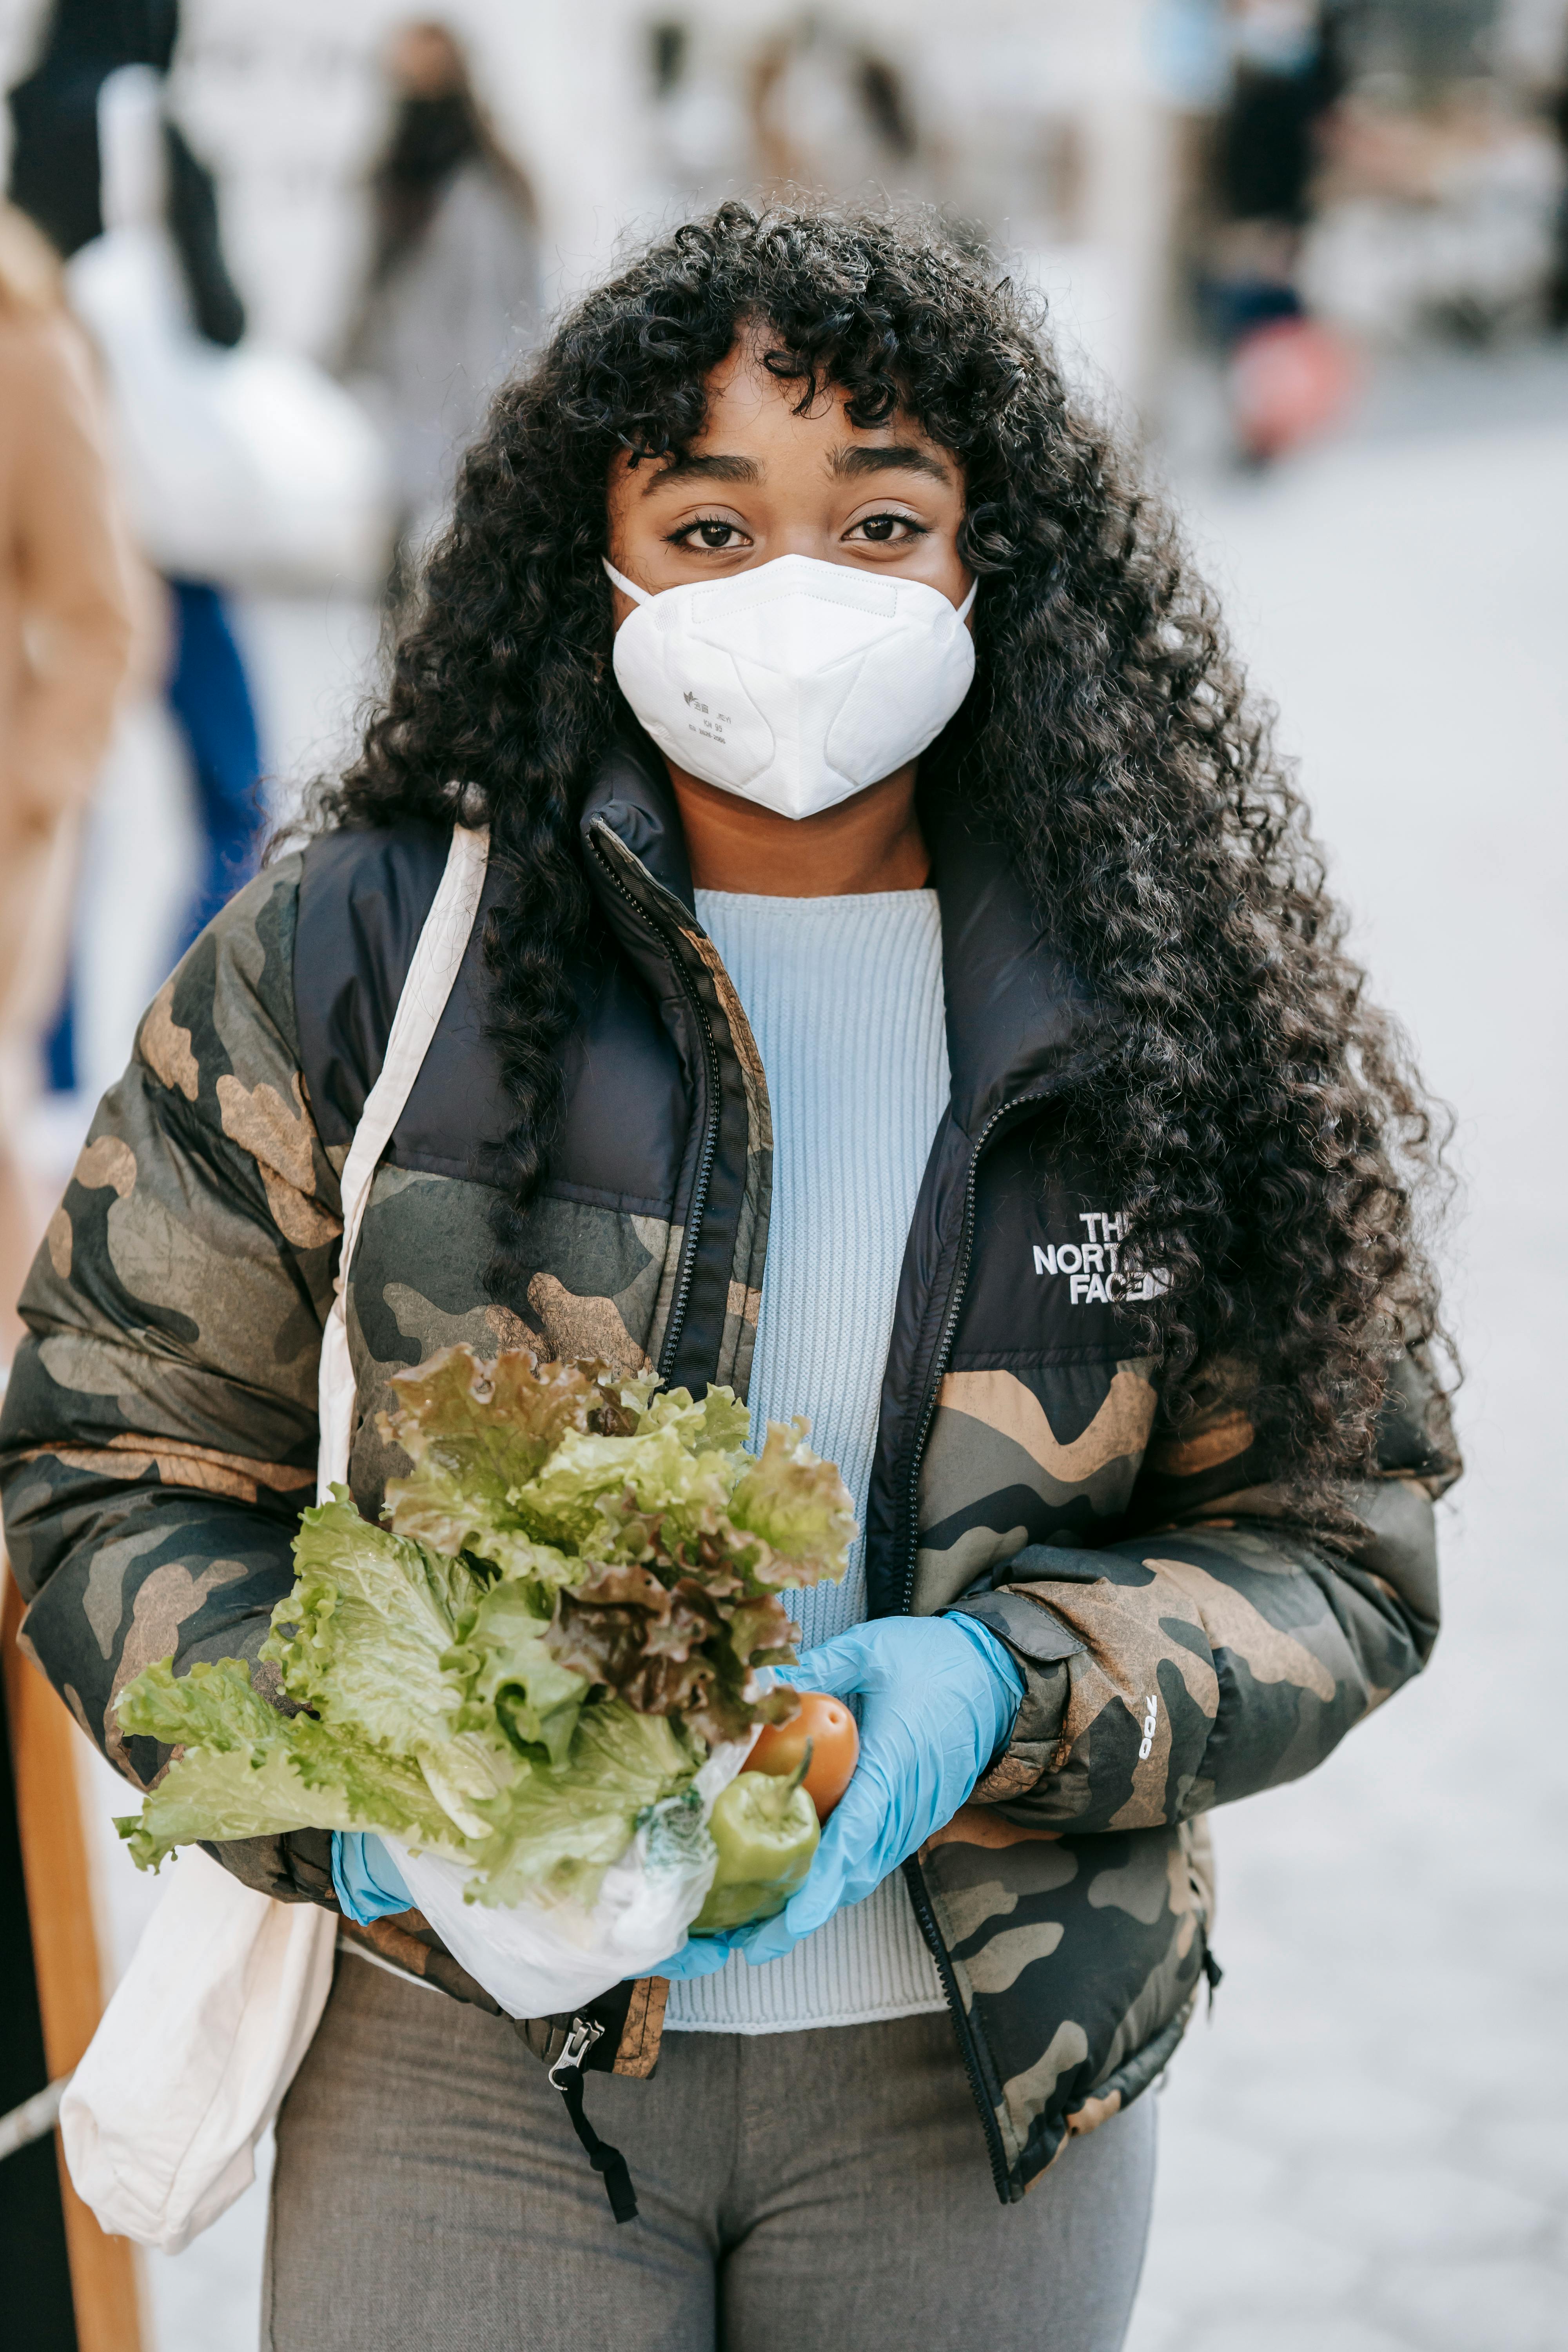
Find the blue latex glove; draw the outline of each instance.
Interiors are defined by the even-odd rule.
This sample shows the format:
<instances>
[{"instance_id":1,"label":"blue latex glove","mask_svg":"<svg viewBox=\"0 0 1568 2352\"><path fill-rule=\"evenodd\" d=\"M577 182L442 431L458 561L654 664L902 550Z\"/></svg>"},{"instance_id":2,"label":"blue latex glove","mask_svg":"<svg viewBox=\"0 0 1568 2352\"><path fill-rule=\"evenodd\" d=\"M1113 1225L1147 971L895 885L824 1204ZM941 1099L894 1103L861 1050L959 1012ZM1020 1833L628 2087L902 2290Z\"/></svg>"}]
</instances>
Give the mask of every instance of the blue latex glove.
<instances>
[{"instance_id":1,"label":"blue latex glove","mask_svg":"<svg viewBox=\"0 0 1568 2352\"><path fill-rule=\"evenodd\" d=\"M1010 1734L1025 1688L1021 1671L1004 1644L974 1619L955 1617L878 1619L849 1630L810 1651L779 1678L851 1702L859 1720L861 1753L850 1787L830 1817L806 1882L775 1918L718 1937L695 1938L655 1973L680 1979L712 1973L738 1948L755 1965L781 1956L845 1905L860 1901L958 1811Z\"/></svg>"},{"instance_id":2,"label":"blue latex glove","mask_svg":"<svg viewBox=\"0 0 1568 2352\"><path fill-rule=\"evenodd\" d=\"M413 1899L396 1866L381 1840L372 1833L333 1833L331 1843L331 1874L340 1906L346 1916L357 1924L366 1925L383 1916L414 1908Z\"/></svg>"},{"instance_id":3,"label":"blue latex glove","mask_svg":"<svg viewBox=\"0 0 1568 2352\"><path fill-rule=\"evenodd\" d=\"M726 1964L731 1953L753 1930L739 1929L707 1935L690 1937L679 1953L660 1963L647 1973L674 1981L689 1980L715 1973Z\"/></svg>"}]
</instances>

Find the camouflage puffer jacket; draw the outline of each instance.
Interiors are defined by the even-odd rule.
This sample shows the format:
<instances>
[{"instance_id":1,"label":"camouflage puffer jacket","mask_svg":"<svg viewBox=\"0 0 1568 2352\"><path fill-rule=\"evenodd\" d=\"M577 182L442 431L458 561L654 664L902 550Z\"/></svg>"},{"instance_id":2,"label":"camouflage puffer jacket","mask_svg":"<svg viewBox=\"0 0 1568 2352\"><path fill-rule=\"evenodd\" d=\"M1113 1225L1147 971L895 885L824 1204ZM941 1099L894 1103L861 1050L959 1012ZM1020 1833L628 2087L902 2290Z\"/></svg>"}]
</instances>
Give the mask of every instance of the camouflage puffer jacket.
<instances>
[{"instance_id":1,"label":"camouflage puffer jacket","mask_svg":"<svg viewBox=\"0 0 1568 2352\"><path fill-rule=\"evenodd\" d=\"M1118 1296L1119 1208L1066 1146L1060 1107L1077 1075L1116 1045L1034 919L1004 861L935 782L921 802L942 913L952 1098L933 1145L903 1265L868 1516L868 1573L872 1613L967 1609L1008 1643L1027 1681L1014 1738L964 1808L906 1868L911 1899L944 1984L1000 2196L1017 2200L1064 2143L1142 2092L1170 2060L1209 1963L1208 1809L1304 1773L1425 1661L1436 1623L1432 1498L1454 1471L1412 1391L1386 1414L1381 1475L1348 1496L1360 1532L1328 1534L1296 1517L1255 1443L1241 1370L1213 1366L1207 1410L1173 1434L1162 1421L1159 1365L1131 1353ZM254 1654L290 1576L289 1538L313 1483L318 1346L337 1267L339 1174L446 852L443 838L413 829L330 835L264 873L200 938L142 1023L133 1062L101 1108L24 1295L29 1328L0 1427L9 1536L32 1650L84 1727L132 1779L151 1777L162 1757L116 1727L114 1694L150 1662ZM370 1516L395 1464L374 1430L388 1376L448 1342L519 1343L745 1391L768 1230L771 1129L764 1074L735 992L696 918L679 822L661 767L640 738L610 755L584 807L581 840L607 951L583 970L563 1132L530 1223L532 1275L510 1308L486 1302L491 1199L475 1153L505 1116L500 1069L481 1033L479 924L447 1011L375 1182L349 1282L349 1325L361 1406L352 1483ZM278 1895L332 1901L321 1835L221 1849L229 1865ZM647 2074L656 2054L663 1987L645 1983L601 2006L604 2063ZM381 1928L382 1948L456 1990L484 1999L412 1915Z\"/></svg>"}]
</instances>

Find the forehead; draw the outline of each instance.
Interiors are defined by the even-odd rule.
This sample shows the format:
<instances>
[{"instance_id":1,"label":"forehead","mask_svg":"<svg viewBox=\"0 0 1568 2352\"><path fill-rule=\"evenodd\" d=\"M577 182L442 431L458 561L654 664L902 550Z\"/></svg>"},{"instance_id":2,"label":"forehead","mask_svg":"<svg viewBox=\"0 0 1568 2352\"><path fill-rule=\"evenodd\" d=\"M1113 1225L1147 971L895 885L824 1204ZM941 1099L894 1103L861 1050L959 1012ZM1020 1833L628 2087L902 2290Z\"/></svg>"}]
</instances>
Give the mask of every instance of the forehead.
<instances>
[{"instance_id":1,"label":"forehead","mask_svg":"<svg viewBox=\"0 0 1568 2352\"><path fill-rule=\"evenodd\" d=\"M802 411L804 383L772 374L761 362L766 341L738 344L707 376L704 424L684 449L668 458L634 464L623 451L613 463L609 490L617 504L628 494L640 500L695 494L701 484L779 484L818 475L845 478L893 470L952 488L962 488L962 467L909 414L896 409L886 422L874 426L857 425L847 414L847 394L838 386L824 383Z\"/></svg>"},{"instance_id":2,"label":"forehead","mask_svg":"<svg viewBox=\"0 0 1568 2352\"><path fill-rule=\"evenodd\" d=\"M897 440L937 449L913 418L896 409L884 423L872 426L857 425L847 414L847 394L837 383L821 383L803 413L804 381L773 374L763 362L770 340L763 334L742 340L710 373L706 381L707 405L703 427L689 445L693 451L735 446L738 436L752 440L815 440L826 446L851 439L875 446Z\"/></svg>"}]
</instances>

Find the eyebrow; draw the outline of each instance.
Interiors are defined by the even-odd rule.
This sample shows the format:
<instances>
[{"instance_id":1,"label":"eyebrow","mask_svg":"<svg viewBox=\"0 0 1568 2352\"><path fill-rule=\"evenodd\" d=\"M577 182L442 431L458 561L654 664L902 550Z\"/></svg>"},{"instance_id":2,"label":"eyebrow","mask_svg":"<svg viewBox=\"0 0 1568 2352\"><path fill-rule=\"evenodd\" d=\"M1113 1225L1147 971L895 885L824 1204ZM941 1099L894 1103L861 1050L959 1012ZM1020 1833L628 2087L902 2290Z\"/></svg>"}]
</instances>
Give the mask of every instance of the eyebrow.
<instances>
[{"instance_id":1,"label":"eyebrow","mask_svg":"<svg viewBox=\"0 0 1568 2352\"><path fill-rule=\"evenodd\" d=\"M743 456L718 454L702 455L677 452L644 483L644 496L648 495L673 480L701 479L731 483L754 484L762 478L762 470L755 461Z\"/></svg>"},{"instance_id":2,"label":"eyebrow","mask_svg":"<svg viewBox=\"0 0 1568 2352\"><path fill-rule=\"evenodd\" d=\"M896 443L889 445L846 444L835 449L829 462L831 471L837 478L858 478L894 471L910 472L927 476L947 485L952 478L947 467L935 456L911 444ZM750 457L720 453L676 453L644 483L645 497L673 481L700 480L753 485L763 480L763 468Z\"/></svg>"},{"instance_id":3,"label":"eyebrow","mask_svg":"<svg viewBox=\"0 0 1568 2352\"><path fill-rule=\"evenodd\" d=\"M832 454L831 471L837 477L855 477L900 470L927 475L945 484L952 479L947 467L935 456L913 445L896 443L879 446L858 444L841 446Z\"/></svg>"}]
</instances>

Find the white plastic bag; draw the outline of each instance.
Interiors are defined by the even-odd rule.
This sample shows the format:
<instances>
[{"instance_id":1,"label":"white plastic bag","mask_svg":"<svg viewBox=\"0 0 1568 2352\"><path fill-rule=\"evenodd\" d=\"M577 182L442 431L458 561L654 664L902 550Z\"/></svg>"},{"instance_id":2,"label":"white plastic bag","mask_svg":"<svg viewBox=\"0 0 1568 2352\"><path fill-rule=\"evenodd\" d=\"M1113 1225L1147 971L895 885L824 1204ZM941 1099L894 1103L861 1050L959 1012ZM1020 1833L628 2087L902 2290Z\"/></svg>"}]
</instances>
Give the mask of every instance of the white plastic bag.
<instances>
[{"instance_id":1,"label":"white plastic bag","mask_svg":"<svg viewBox=\"0 0 1568 2352\"><path fill-rule=\"evenodd\" d=\"M320 2021L332 1978L337 1918L314 1904L280 1904L244 1885L196 1848L184 1853L61 2103L59 2125L71 2180L105 2231L177 2254L253 2181L255 2145L272 2121Z\"/></svg>"},{"instance_id":2,"label":"white plastic bag","mask_svg":"<svg viewBox=\"0 0 1568 2352\"><path fill-rule=\"evenodd\" d=\"M67 272L72 305L91 332L107 366L121 473L138 542L163 572L229 584L300 591L339 584L360 590L379 583L390 541L390 495L387 459L375 427L353 397L310 361L286 351L244 342L231 352L205 343L185 320L174 256L160 228L115 229L81 249Z\"/></svg>"},{"instance_id":3,"label":"white plastic bag","mask_svg":"<svg viewBox=\"0 0 1568 2352\"><path fill-rule=\"evenodd\" d=\"M644 1827L622 1858L605 1872L598 1899L590 1910L568 1904L547 1906L531 1903L498 1909L465 1901L463 1890L473 1875L471 1867L437 1856L414 1854L391 1837L384 1838L419 1910L455 1958L512 2017L533 2018L570 2013L625 1979L645 1976L680 1948L712 1882L716 1860L711 1852L699 1861L660 1866L648 1861L648 1831ZM720 1792L739 1774L756 1736L715 1748L694 1780L705 1824Z\"/></svg>"},{"instance_id":4,"label":"white plastic bag","mask_svg":"<svg viewBox=\"0 0 1568 2352\"><path fill-rule=\"evenodd\" d=\"M71 304L99 345L109 379L122 481L142 551L163 572L226 584L291 589L379 587L391 544L390 464L379 431L355 399L307 358L246 339L231 351L206 341L194 326L174 247L165 224L162 101L157 78L146 68L126 68L105 80L99 103L106 230L74 256L66 272Z\"/></svg>"}]
</instances>

